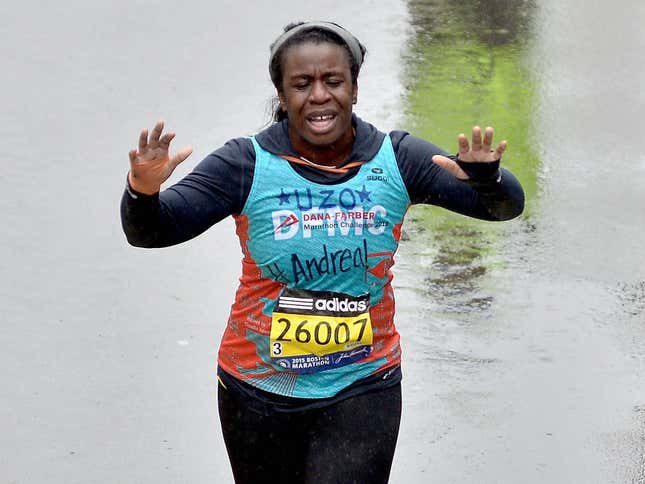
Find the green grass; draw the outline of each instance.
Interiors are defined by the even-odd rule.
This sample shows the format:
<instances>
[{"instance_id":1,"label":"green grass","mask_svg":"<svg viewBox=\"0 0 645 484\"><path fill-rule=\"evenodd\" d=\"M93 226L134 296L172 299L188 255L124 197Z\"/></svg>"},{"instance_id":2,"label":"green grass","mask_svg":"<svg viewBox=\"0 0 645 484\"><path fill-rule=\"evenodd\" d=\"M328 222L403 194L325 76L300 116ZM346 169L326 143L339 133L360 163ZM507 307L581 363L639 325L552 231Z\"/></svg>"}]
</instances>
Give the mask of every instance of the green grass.
<instances>
[{"instance_id":1,"label":"green grass","mask_svg":"<svg viewBox=\"0 0 645 484\"><path fill-rule=\"evenodd\" d=\"M405 128L413 134L432 142L453 153L457 150L456 136L463 131L469 136L473 125L495 127L495 142L507 139L508 147L501 164L512 171L521 182L526 194L525 218L530 217L537 190L537 174L540 162L532 143L531 126L536 98L536 89L526 62L526 47L520 35L509 36L506 28L493 26L481 27L487 31L474 33L467 26L466 20L456 15L451 16L450 6L430 2L424 6L428 18L415 18L415 9L420 2L410 2L416 33L412 40L406 62L407 96L405 104ZM411 209L408 219L415 231L421 230L437 244L437 258L457 264L466 264L475 259L489 260L487 264L497 265L496 259L486 257L498 252L498 244L504 229L500 224L478 221L435 207L416 206ZM441 28L436 28L438 18L442 18Z\"/></svg>"}]
</instances>

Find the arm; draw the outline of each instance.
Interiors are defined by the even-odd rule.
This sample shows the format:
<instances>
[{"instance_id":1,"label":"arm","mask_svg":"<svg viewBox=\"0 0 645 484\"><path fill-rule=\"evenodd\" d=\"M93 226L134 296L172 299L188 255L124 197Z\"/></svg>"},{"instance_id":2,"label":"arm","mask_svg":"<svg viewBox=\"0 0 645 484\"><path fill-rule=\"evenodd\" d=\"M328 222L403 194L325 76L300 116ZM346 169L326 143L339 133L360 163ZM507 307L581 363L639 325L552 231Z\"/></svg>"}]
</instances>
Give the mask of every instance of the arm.
<instances>
[{"instance_id":1,"label":"arm","mask_svg":"<svg viewBox=\"0 0 645 484\"><path fill-rule=\"evenodd\" d=\"M423 203L436 205L461 214L485 220L509 220L522 213L524 206L524 193L520 184L510 171L499 167L499 159L479 162L455 162L456 157L448 157L447 153L433 144L400 131L396 131L391 134L398 164L412 203ZM460 161L463 146L460 135Z\"/></svg>"},{"instance_id":2,"label":"arm","mask_svg":"<svg viewBox=\"0 0 645 484\"><path fill-rule=\"evenodd\" d=\"M128 184L121 200L121 214L122 226L129 243L135 246L151 248L164 247L177 244L199 235L215 223L229 215L241 211L252 181L254 161L254 153L250 140L236 138L204 159L191 173L174 185L160 193L154 190L154 184L136 184L137 177L132 175L139 166L135 166L131 156L131 171L128 178Z\"/></svg>"}]
</instances>

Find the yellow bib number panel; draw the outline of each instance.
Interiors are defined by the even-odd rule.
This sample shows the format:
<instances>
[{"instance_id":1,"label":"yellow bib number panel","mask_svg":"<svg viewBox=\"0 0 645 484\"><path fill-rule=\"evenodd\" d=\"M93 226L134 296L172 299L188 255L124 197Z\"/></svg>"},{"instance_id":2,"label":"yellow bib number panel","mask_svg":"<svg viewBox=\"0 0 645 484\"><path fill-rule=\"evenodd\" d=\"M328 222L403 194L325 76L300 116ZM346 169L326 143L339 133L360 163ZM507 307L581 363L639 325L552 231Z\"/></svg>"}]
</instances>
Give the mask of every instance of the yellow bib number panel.
<instances>
[{"instance_id":1,"label":"yellow bib number panel","mask_svg":"<svg viewBox=\"0 0 645 484\"><path fill-rule=\"evenodd\" d=\"M270 336L270 357L284 368L301 373L315 372L346 365L364 358L370 354L373 337L372 327L369 312L369 295L353 296L340 293L294 289L285 289L279 298L273 315Z\"/></svg>"}]
</instances>

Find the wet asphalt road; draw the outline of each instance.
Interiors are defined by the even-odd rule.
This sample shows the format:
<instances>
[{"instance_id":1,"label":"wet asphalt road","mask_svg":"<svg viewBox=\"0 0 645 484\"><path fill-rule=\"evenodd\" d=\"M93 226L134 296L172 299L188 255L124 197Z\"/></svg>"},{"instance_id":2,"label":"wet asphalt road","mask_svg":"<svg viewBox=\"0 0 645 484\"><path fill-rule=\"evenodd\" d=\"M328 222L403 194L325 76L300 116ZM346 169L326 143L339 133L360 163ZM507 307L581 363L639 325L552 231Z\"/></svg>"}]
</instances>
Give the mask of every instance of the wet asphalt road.
<instances>
[{"instance_id":1,"label":"wet asphalt road","mask_svg":"<svg viewBox=\"0 0 645 484\"><path fill-rule=\"evenodd\" d=\"M140 129L162 116L178 134L176 145L192 144L196 151L178 170L175 179L228 138L252 133L264 125L266 100L272 94L266 71L268 45L283 25L297 18L332 18L351 29L371 50L360 80L358 113L385 131L405 123L404 57L411 32L408 4L397 1L318 2L313 6L282 0L270 3L220 1L154 5L144 2L67 2L64 6L31 0L1 7L0 49L6 64L0 83L0 132L6 144L0 174L4 229L0 242L0 375L5 383L0 391L0 483L181 483L232 482L216 415L215 357L239 270L239 249L230 220L180 247L148 252L126 246L119 224L118 204L127 169L127 154ZM645 340L645 149L642 142L645 72L640 65L645 39L641 29L645 8L636 0L614 5L548 1L534 10L534 28L526 59L533 73L537 92L530 133L540 160L536 194L525 217L499 227L493 254L461 268L445 262L432 242L464 234L431 234L410 223L396 263L398 324L404 348L404 415L392 476L393 483L645 483Z\"/></svg>"}]
</instances>

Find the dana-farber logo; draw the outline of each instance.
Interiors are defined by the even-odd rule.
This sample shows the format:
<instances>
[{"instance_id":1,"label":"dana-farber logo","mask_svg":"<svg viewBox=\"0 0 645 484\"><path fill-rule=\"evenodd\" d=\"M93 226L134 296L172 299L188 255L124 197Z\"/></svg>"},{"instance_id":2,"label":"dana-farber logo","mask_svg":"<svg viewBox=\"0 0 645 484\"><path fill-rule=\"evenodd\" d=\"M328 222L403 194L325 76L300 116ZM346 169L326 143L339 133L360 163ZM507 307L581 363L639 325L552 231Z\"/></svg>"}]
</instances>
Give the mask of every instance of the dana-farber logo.
<instances>
[{"instance_id":1,"label":"dana-farber logo","mask_svg":"<svg viewBox=\"0 0 645 484\"><path fill-rule=\"evenodd\" d=\"M374 205L366 211L363 207L357 206L350 210L343 211L338 209L326 210L315 208L305 211L298 212L288 209L276 210L271 213L275 240L288 240L299 234L304 238L311 238L313 231L326 231L327 236L332 237L337 235L346 236L350 234L361 235L366 231L373 235L383 234L389 223L386 219L388 210L381 205Z\"/></svg>"}]
</instances>

